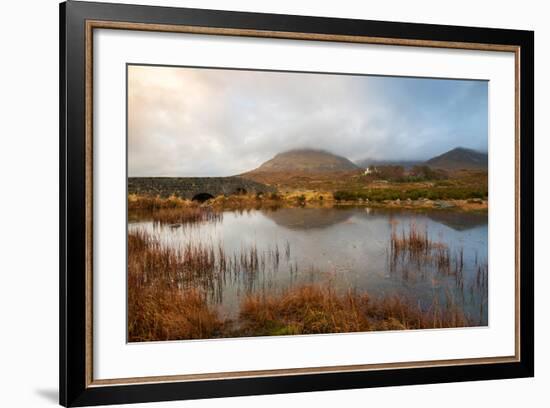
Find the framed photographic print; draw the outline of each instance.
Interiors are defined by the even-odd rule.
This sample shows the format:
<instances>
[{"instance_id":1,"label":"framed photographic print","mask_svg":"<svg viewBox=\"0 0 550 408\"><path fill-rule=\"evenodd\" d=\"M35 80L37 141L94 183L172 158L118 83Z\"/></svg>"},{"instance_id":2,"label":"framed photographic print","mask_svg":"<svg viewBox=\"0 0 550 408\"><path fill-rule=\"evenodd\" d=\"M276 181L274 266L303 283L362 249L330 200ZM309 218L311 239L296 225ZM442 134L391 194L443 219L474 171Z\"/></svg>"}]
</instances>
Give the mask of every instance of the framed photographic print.
<instances>
[{"instance_id":1,"label":"framed photographic print","mask_svg":"<svg viewBox=\"0 0 550 408\"><path fill-rule=\"evenodd\" d=\"M533 277L533 151L534 33L523 31L67 1L60 6L60 195L60 404L79 406L534 376Z\"/></svg>"}]
</instances>

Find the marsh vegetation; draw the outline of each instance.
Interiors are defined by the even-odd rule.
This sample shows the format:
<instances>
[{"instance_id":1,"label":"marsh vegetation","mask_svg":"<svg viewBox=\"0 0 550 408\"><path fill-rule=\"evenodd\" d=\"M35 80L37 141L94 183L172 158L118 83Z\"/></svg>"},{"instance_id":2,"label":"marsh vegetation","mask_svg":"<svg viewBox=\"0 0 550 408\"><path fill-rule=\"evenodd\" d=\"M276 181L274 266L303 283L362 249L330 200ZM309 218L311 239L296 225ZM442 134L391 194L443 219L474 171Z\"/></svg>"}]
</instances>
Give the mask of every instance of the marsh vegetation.
<instances>
[{"instance_id":1,"label":"marsh vegetation","mask_svg":"<svg viewBox=\"0 0 550 408\"><path fill-rule=\"evenodd\" d=\"M253 208L234 208L175 199L151 199L146 202L129 204L128 261L128 333L130 341L170 340L227 337L302 334L476 326L487 324L487 214L459 214L461 229L455 229L457 213L440 212L433 218L430 211L386 210L347 206L342 207L264 206Z\"/></svg>"}]
</instances>

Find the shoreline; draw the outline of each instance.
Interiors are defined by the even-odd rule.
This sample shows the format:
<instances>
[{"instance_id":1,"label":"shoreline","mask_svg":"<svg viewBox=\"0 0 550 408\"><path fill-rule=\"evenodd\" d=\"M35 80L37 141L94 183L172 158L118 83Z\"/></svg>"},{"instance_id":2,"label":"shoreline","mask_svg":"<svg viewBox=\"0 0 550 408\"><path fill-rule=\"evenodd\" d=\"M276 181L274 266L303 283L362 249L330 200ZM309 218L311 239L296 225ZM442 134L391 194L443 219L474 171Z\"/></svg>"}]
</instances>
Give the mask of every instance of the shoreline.
<instances>
[{"instance_id":1,"label":"shoreline","mask_svg":"<svg viewBox=\"0 0 550 408\"><path fill-rule=\"evenodd\" d=\"M220 196L201 202L184 199L174 196L163 198L157 196L129 194L128 199L128 211L157 211L163 209L173 209L210 208L215 211L252 209L305 208L358 207L388 209L431 210L437 211L488 212L488 200L479 198L461 199L432 200L424 198L414 200L410 199L400 200L401 199L377 201L365 199L351 200L335 200L330 193L293 192L289 194L270 196L238 195Z\"/></svg>"},{"instance_id":2,"label":"shoreline","mask_svg":"<svg viewBox=\"0 0 550 408\"><path fill-rule=\"evenodd\" d=\"M488 211L488 200L475 199L457 200L438 200L420 199L418 200L388 200L381 202L372 201L362 202L359 203L355 201L337 202L337 205L362 206L373 208L411 209L434 210L448 210L472 212L484 212Z\"/></svg>"}]
</instances>

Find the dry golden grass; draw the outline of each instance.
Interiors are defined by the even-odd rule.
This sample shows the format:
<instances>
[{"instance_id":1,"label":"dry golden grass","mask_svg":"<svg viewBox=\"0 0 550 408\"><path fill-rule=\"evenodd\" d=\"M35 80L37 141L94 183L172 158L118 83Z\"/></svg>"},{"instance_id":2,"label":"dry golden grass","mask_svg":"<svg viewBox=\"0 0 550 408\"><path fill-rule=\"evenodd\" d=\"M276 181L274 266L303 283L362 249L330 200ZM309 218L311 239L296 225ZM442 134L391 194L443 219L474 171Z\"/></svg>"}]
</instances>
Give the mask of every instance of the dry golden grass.
<instances>
[{"instance_id":1,"label":"dry golden grass","mask_svg":"<svg viewBox=\"0 0 550 408\"><path fill-rule=\"evenodd\" d=\"M174 196L166 198L132 194L128 196L128 204L129 218L144 219L148 219L162 223L174 224L195 223L210 221L217 221L222 218L222 214L214 209L210 206L202 205L196 202L179 198Z\"/></svg>"},{"instance_id":2,"label":"dry golden grass","mask_svg":"<svg viewBox=\"0 0 550 408\"><path fill-rule=\"evenodd\" d=\"M416 223L412 223L409 225L408 234L403 229L401 234L398 234L394 224L392 227L391 237L390 238L391 252L394 256L398 256L401 253L406 251L413 256L418 256L425 255L436 245L428 238L428 232L426 226L422 229L418 227Z\"/></svg>"},{"instance_id":3,"label":"dry golden grass","mask_svg":"<svg viewBox=\"0 0 550 408\"><path fill-rule=\"evenodd\" d=\"M223 217L222 213L214 211L207 207L182 207L180 208L166 208L151 212L150 216L152 220L160 223L177 224L211 222L220 221Z\"/></svg>"},{"instance_id":4,"label":"dry golden grass","mask_svg":"<svg viewBox=\"0 0 550 408\"><path fill-rule=\"evenodd\" d=\"M275 193L266 193L257 195L253 194L247 194L223 196L224 195L218 196L213 199L208 201L207 205L216 210L238 210L271 208L275 209L285 205L283 198Z\"/></svg>"},{"instance_id":5,"label":"dry golden grass","mask_svg":"<svg viewBox=\"0 0 550 408\"><path fill-rule=\"evenodd\" d=\"M279 295L256 295L248 296L241 305L241 335L252 336L267 335L334 333L368 331L419 329L454 327L461 327L470 325L468 318L456 307L450 303L442 306L435 300L430 309L426 311L398 296L390 296L378 299L351 291L341 296L329 285L308 285L290 289Z\"/></svg>"},{"instance_id":6,"label":"dry golden grass","mask_svg":"<svg viewBox=\"0 0 550 408\"><path fill-rule=\"evenodd\" d=\"M240 306L240 315L237 323L221 317L209 302L220 293L226 274L244 273L254 274L265 261L253 246L238 257L227 256L221 247L188 244L180 248L165 247L154 237L141 232L131 232L128 237L128 341L151 341L271 335L333 333L368 331L420 329L469 326L473 323L454 302L450 293L443 303L435 296L429 309L421 309L419 305L398 296L389 296L377 298L351 290L345 293L338 292L330 283L298 286L282 291L269 291L245 296ZM413 229L412 240L398 244L406 248L420 248L423 252L428 236ZM482 284L487 281L487 271L480 267L477 279ZM277 247L269 259L278 263L279 252Z\"/></svg>"},{"instance_id":7,"label":"dry golden grass","mask_svg":"<svg viewBox=\"0 0 550 408\"><path fill-rule=\"evenodd\" d=\"M464 250L462 247L452 253L450 249L446 243L430 240L428 233L427 226L419 227L415 222L409 224L408 231L403 230L398 234L394 223L391 230L389 254L390 258L390 271L395 271L399 261L414 262L425 267L434 266L439 274L448 276L449 275L455 276L458 287L463 288L464 280Z\"/></svg>"},{"instance_id":8,"label":"dry golden grass","mask_svg":"<svg viewBox=\"0 0 550 408\"><path fill-rule=\"evenodd\" d=\"M210 309L204 292L199 285L186 285L191 281L195 284L198 279L195 274L212 277L213 269L213 261L209 252L201 247L185 248L181 251L161 247L158 242L138 233L131 233L128 238L128 341L148 341L208 338L216 337L223 327L223 323L218 317L216 312Z\"/></svg>"},{"instance_id":9,"label":"dry golden grass","mask_svg":"<svg viewBox=\"0 0 550 408\"><path fill-rule=\"evenodd\" d=\"M162 209L169 209L180 208L197 207L199 203L173 196L166 198L162 198L158 196L145 195L129 194L128 197L128 210L152 211Z\"/></svg>"},{"instance_id":10,"label":"dry golden grass","mask_svg":"<svg viewBox=\"0 0 550 408\"><path fill-rule=\"evenodd\" d=\"M129 217L138 219L143 218L154 218L158 221L172 223L186 222L186 218L192 219L196 213L203 209L219 212L226 210L276 209L281 208L304 207L330 207L336 205L365 205L378 208L402 208L418 210L433 209L438 209L438 201L426 199L421 200L417 199L411 200L393 199L380 201L366 200L344 200L336 201L330 191L300 189L296 190L258 195L247 194L243 195L219 196L204 203L183 199L174 196L167 198L132 194L128 196L128 203ZM449 199L444 201L452 210L480 212L488 211L488 199Z\"/></svg>"},{"instance_id":11,"label":"dry golden grass","mask_svg":"<svg viewBox=\"0 0 550 408\"><path fill-rule=\"evenodd\" d=\"M158 285L152 284L144 287L129 286L128 295L128 338L130 342L143 341L156 341L190 339L201 339L217 337L223 330L223 323L215 312L208 305L204 295L195 289L183 290L175 290Z\"/></svg>"}]
</instances>

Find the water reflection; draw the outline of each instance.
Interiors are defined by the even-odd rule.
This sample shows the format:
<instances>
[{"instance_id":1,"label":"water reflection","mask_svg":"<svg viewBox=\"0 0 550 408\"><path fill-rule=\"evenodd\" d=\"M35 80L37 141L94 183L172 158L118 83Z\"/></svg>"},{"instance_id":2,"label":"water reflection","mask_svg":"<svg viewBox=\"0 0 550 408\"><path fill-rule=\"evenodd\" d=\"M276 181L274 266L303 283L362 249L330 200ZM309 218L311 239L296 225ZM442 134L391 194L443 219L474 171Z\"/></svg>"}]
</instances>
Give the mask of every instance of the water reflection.
<instances>
[{"instance_id":1,"label":"water reflection","mask_svg":"<svg viewBox=\"0 0 550 408\"><path fill-rule=\"evenodd\" d=\"M334 208L283 208L273 211L263 211L264 215L275 222L279 226L294 230L304 230L318 228L325 228L338 223L346 222L353 214L349 211L341 210Z\"/></svg>"},{"instance_id":2,"label":"water reflection","mask_svg":"<svg viewBox=\"0 0 550 408\"><path fill-rule=\"evenodd\" d=\"M463 231L487 225L487 215L482 213L473 212L469 213L465 212L447 211L440 210L442 211L429 211L425 214L432 220L438 222L458 231Z\"/></svg>"},{"instance_id":3,"label":"water reflection","mask_svg":"<svg viewBox=\"0 0 550 408\"><path fill-rule=\"evenodd\" d=\"M487 324L487 246L488 228L486 215L439 211L421 212L346 207L342 208L286 208L275 210L253 210L242 212L227 211L216 221L188 224L175 228L150 220L130 221L129 230L139 230L156 237L164 246L180 247L190 244L212 248L214 258L220 270L219 279L215 284L208 283L212 303L217 305L222 313L229 317L238 315L239 303L245 294L284 289L299 284L330 281L339 291L356 290L365 291L374 296L398 294L412 299L426 310L435 299L460 305L466 312L477 317L482 324ZM410 247L411 251L402 251L396 256L393 241L399 240L404 248ZM411 233L418 230L418 242L409 240ZM422 252L415 253L418 244Z\"/></svg>"}]
</instances>

